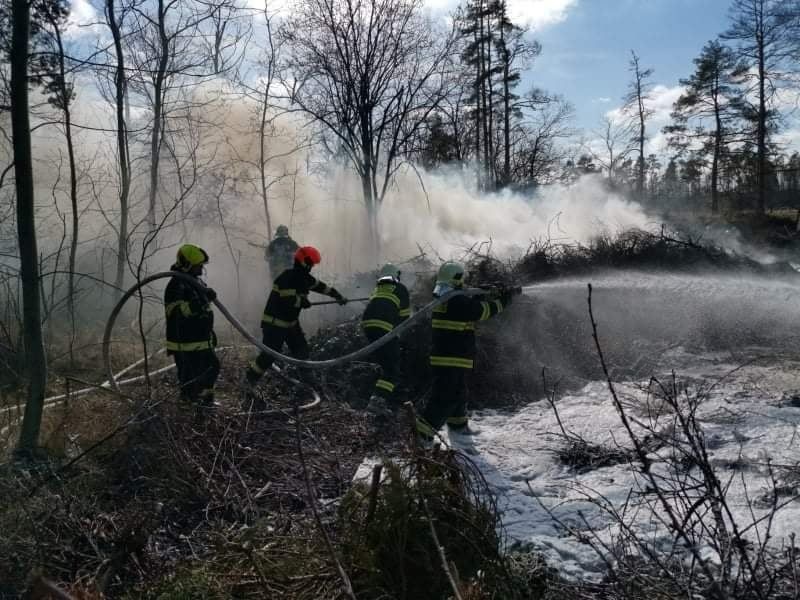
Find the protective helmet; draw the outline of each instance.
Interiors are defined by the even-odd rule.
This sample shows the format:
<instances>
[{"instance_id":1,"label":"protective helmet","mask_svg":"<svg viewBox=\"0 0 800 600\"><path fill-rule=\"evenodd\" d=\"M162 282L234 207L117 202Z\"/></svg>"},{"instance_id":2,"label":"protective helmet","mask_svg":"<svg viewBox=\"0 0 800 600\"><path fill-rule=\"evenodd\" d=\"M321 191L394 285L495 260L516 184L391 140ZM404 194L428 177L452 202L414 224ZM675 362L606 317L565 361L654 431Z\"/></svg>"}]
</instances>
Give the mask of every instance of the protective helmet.
<instances>
[{"instance_id":1,"label":"protective helmet","mask_svg":"<svg viewBox=\"0 0 800 600\"><path fill-rule=\"evenodd\" d=\"M436 283L442 283L447 284L453 287L461 287L463 284L463 280L465 272L464 266L460 263L452 261L448 261L443 264L438 271Z\"/></svg>"},{"instance_id":2,"label":"protective helmet","mask_svg":"<svg viewBox=\"0 0 800 600\"><path fill-rule=\"evenodd\" d=\"M207 252L198 246L191 244L184 244L177 250L177 266L184 271L188 271L193 267L201 266L209 262L209 257Z\"/></svg>"},{"instance_id":3,"label":"protective helmet","mask_svg":"<svg viewBox=\"0 0 800 600\"><path fill-rule=\"evenodd\" d=\"M386 263L380 268L378 279L390 278L396 281L400 280L400 270L394 264L390 263Z\"/></svg>"},{"instance_id":4,"label":"protective helmet","mask_svg":"<svg viewBox=\"0 0 800 600\"><path fill-rule=\"evenodd\" d=\"M287 226L285 225L279 225L276 230L276 234L275 232L276 237L288 237L289 235L289 231Z\"/></svg>"},{"instance_id":5,"label":"protective helmet","mask_svg":"<svg viewBox=\"0 0 800 600\"><path fill-rule=\"evenodd\" d=\"M303 265L310 269L312 267L320 263L321 261L321 254L315 247L309 246L303 246L297 250L294 256L294 261Z\"/></svg>"},{"instance_id":6,"label":"protective helmet","mask_svg":"<svg viewBox=\"0 0 800 600\"><path fill-rule=\"evenodd\" d=\"M433 293L437 297L441 296L454 289L461 288L463 284L463 280L465 272L463 264L451 261L443 263L438 272L436 283Z\"/></svg>"}]
</instances>

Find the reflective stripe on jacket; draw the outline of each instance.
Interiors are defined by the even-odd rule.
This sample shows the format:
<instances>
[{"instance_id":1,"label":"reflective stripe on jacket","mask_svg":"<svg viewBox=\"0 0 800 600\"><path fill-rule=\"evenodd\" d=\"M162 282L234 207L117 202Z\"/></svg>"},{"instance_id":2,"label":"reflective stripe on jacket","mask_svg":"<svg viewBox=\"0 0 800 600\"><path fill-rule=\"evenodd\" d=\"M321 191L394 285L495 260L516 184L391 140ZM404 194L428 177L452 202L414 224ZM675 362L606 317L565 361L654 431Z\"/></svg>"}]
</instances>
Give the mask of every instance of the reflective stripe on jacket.
<instances>
[{"instance_id":1,"label":"reflective stripe on jacket","mask_svg":"<svg viewBox=\"0 0 800 600\"><path fill-rule=\"evenodd\" d=\"M206 297L188 282L178 278L171 278L164 292L164 302L166 321L166 349L171 352L183 352L213 349L217 343L213 332L214 316L211 306Z\"/></svg>"},{"instance_id":2,"label":"reflective stripe on jacket","mask_svg":"<svg viewBox=\"0 0 800 600\"><path fill-rule=\"evenodd\" d=\"M475 355L475 322L484 321L501 312L504 306L501 300L489 298L485 296L472 297L466 296L457 296L447 302L434 308L432 322L432 345L430 364L434 367L473 368Z\"/></svg>"},{"instance_id":3,"label":"reflective stripe on jacket","mask_svg":"<svg viewBox=\"0 0 800 600\"><path fill-rule=\"evenodd\" d=\"M262 318L262 325L268 324L288 328L294 326L298 321L303 299L307 298L309 292L315 292L330 295L332 288L323 282L316 279L302 266L295 264L293 268L285 270L275 278Z\"/></svg>"},{"instance_id":4,"label":"reflective stripe on jacket","mask_svg":"<svg viewBox=\"0 0 800 600\"><path fill-rule=\"evenodd\" d=\"M371 296L363 315L361 324L363 329L378 329L388 332L392 331L395 327L407 319L411 315L409 294L407 288L401 283L388 279L379 281Z\"/></svg>"}]
</instances>

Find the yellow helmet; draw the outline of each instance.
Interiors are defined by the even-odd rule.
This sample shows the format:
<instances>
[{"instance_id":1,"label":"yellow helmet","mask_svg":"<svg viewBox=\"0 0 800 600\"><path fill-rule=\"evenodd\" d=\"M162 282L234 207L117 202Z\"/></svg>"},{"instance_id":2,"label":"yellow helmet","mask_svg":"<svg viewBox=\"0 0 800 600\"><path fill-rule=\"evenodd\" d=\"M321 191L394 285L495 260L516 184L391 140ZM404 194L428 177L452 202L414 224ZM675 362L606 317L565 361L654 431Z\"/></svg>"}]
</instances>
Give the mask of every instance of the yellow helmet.
<instances>
[{"instance_id":1,"label":"yellow helmet","mask_svg":"<svg viewBox=\"0 0 800 600\"><path fill-rule=\"evenodd\" d=\"M177 250L177 265L180 270L185 271L189 271L191 268L203 265L209 262L209 257L205 250L193 244L184 244Z\"/></svg>"}]
</instances>

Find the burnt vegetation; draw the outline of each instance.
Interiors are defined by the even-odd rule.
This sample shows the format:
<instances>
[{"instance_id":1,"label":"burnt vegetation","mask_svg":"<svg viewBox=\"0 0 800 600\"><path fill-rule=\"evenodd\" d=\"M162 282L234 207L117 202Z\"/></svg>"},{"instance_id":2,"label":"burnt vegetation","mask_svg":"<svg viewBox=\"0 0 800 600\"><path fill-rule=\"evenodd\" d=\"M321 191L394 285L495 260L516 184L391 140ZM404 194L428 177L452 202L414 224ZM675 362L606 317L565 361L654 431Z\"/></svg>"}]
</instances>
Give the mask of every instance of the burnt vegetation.
<instances>
[{"instance_id":1,"label":"burnt vegetation","mask_svg":"<svg viewBox=\"0 0 800 600\"><path fill-rule=\"evenodd\" d=\"M732 332L714 302L697 303L697 328L679 329L680 310L646 290L626 314L606 317L628 322L630 335L601 341L592 310L558 295L558 288L614 272L657 277L721 275L793 281L800 240L800 153L787 142L795 125L800 57L800 8L795 0L731 0L726 29L698 47L666 126L656 122L659 71L639 49L615 67L630 76L618 106L592 131L579 129L571 100L537 85L537 58L547 51L506 0L462 0L446 19L430 12L422 0L296 0L289 12L237 0L0 0L0 540L0 597L68 600L229 598L466 600L699 598L777 600L800 597L796 539L775 545L776 514L799 497L798 465L754 464L743 457L716 463L701 415L708 397L679 378L650 379L658 357L678 343L715 350L779 341L797 345L778 318L758 304ZM268 279L262 259L265 244L280 221L326 245L326 266L340 288L361 296L375 283L374 266L393 252L401 263L415 308L430 302L436 267L448 257L466 262L470 287L528 287L506 314L478 329L476 366L469 382L471 408L513 411L543 397L558 421L550 451L571 476L625 464L636 480L623 504L583 488L584 500L611 518L610 529L551 516L556 528L594 550L606 571L596 582L567 580L532 547L514 545L504 531L500 500L471 456L440 441L432 449L417 446L410 420L429 398L430 323L423 319L404 336L397 398L408 412L381 418L364 411L377 376L376 364L353 361L309 376L291 367L271 374L245 404L239 378L251 355L223 322L218 412L205 412L182 403L162 352L163 300L156 289L141 290L114 333L112 364L130 384L119 392L105 385L100 341L106 316L128 287L169 266L177 244L200 240L213 252L220 296L255 327ZM607 442L592 441L561 423L558 394L604 379L626 436ZM636 213L637 228L604 221L578 241L566 235L545 194L585 189ZM482 218L459 224L461 193L499 211L511 200L537 217L522 239L477 243ZM326 307L311 342L312 359L338 358L365 345L353 302L348 309ZM726 490L750 468L767 482L747 498L750 519L735 518ZM648 381L644 404L633 405L614 388L618 380ZM390 227L396 208L424 215L432 228ZM594 301L613 308L624 293L610 286ZM658 537L638 528L643 513L656 525ZM651 153L651 142L661 126L665 146ZM511 210L500 230L519 217Z\"/></svg>"}]
</instances>

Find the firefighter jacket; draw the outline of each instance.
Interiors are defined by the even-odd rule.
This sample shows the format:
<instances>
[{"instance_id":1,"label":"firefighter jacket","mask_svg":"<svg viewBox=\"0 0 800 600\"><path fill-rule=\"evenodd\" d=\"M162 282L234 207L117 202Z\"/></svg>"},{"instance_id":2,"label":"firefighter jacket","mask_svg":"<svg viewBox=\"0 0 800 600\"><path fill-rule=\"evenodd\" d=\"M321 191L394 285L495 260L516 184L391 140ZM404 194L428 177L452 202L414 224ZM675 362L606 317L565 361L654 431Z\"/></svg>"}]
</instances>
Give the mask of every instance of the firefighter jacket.
<instances>
[{"instance_id":1,"label":"firefighter jacket","mask_svg":"<svg viewBox=\"0 0 800 600\"><path fill-rule=\"evenodd\" d=\"M291 328L297 324L300 312L307 298L309 292L316 292L336 298L340 297L337 291L323 282L316 279L302 265L295 263L293 267L284 271L276 277L262 317L262 327L269 325L285 328Z\"/></svg>"},{"instance_id":2,"label":"firefighter jacket","mask_svg":"<svg viewBox=\"0 0 800 600\"><path fill-rule=\"evenodd\" d=\"M179 278L172 278L165 289L164 300L166 319L166 348L169 353L195 351L213 349L216 345L216 337L213 330L214 315L209 302L205 295L189 283Z\"/></svg>"},{"instance_id":3,"label":"firefighter jacket","mask_svg":"<svg viewBox=\"0 0 800 600\"><path fill-rule=\"evenodd\" d=\"M496 299L485 296L457 296L434 308L432 318L432 346L430 358L430 365L436 367L451 367L472 369L476 350L475 335L475 322L484 321L501 312L505 306L504 299Z\"/></svg>"},{"instance_id":4,"label":"firefighter jacket","mask_svg":"<svg viewBox=\"0 0 800 600\"><path fill-rule=\"evenodd\" d=\"M390 278L379 280L371 296L362 318L361 326L365 329L382 330L386 332L391 331L410 316L410 303L408 290L402 283L396 282Z\"/></svg>"},{"instance_id":5,"label":"firefighter jacket","mask_svg":"<svg viewBox=\"0 0 800 600\"><path fill-rule=\"evenodd\" d=\"M283 271L292 267L294 260L294 255L299 246L291 237L285 237L281 236L273 239L268 245L265 253L265 257L270 266L273 278L281 274Z\"/></svg>"}]
</instances>

